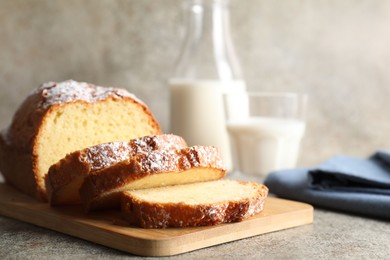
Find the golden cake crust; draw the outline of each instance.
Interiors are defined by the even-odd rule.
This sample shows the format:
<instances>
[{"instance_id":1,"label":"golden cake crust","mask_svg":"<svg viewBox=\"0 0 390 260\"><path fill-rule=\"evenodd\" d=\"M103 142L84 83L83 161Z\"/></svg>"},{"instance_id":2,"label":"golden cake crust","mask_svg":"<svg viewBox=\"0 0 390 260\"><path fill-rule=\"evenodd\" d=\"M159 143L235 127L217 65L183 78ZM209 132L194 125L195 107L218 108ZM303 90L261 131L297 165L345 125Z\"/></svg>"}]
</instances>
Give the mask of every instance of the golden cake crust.
<instances>
[{"instance_id":1,"label":"golden cake crust","mask_svg":"<svg viewBox=\"0 0 390 260\"><path fill-rule=\"evenodd\" d=\"M187 147L185 140L181 137L170 134L162 134L164 135L147 136L134 139L128 142L113 142L101 144L71 153L57 163L51 166L45 180L46 188L50 205L76 204L80 203L79 190L85 177L92 172L106 168L121 161L127 160L131 157L141 153L146 153L160 149L175 150Z\"/></svg>"},{"instance_id":2,"label":"golden cake crust","mask_svg":"<svg viewBox=\"0 0 390 260\"><path fill-rule=\"evenodd\" d=\"M184 202L176 203L168 202L160 203L142 199L130 192L123 192L121 195L121 209L123 217L132 225L138 226L144 228L188 227L216 225L223 223L237 222L248 218L262 211L268 192L268 187L252 182L240 182L241 185L250 185L255 191L253 195L239 200L220 200L222 201L206 204L192 204ZM212 193L212 190L203 190L199 187L199 192Z\"/></svg>"},{"instance_id":3,"label":"golden cake crust","mask_svg":"<svg viewBox=\"0 0 390 260\"><path fill-rule=\"evenodd\" d=\"M200 171L212 171L213 174L202 176L198 181L205 181L222 178L226 175L226 170L219 151L217 148L210 146L194 146L176 150L159 150L141 154L102 170L94 172L85 178L84 182L80 190L80 196L86 210L119 206L120 192L130 188L127 186L139 180L157 175L167 174L166 178L176 178L171 183L170 180L162 180L163 183L156 183L156 186L143 186L139 188L145 188L179 184L193 182L191 179L187 181L186 171L196 169ZM150 185L151 182L145 185Z\"/></svg>"},{"instance_id":4,"label":"golden cake crust","mask_svg":"<svg viewBox=\"0 0 390 260\"><path fill-rule=\"evenodd\" d=\"M44 185L40 185L38 174L37 161L39 158L39 151L37 151L37 144L40 139L42 128L48 115L57 111L63 106L70 104L78 103L87 108L97 103L113 100L120 102L127 102L138 105L149 117L151 126L156 131L152 134L161 134L160 126L145 104L130 93L123 89L102 87L87 83L69 80L60 83L50 82L43 84L25 99L16 112L9 127L1 132L0 153L0 170L7 182L22 191L43 200L47 200ZM19 165L9 165L16 161Z\"/></svg>"}]
</instances>

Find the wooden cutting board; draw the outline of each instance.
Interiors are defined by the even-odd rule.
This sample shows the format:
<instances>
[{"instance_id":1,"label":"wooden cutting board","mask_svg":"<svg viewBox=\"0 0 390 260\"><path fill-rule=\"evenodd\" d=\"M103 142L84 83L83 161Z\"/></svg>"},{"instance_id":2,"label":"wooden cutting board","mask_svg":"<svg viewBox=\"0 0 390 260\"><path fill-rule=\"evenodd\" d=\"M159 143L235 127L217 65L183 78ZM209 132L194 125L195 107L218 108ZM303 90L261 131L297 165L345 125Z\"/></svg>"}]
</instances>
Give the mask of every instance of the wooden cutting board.
<instances>
[{"instance_id":1,"label":"wooden cutting board","mask_svg":"<svg viewBox=\"0 0 390 260\"><path fill-rule=\"evenodd\" d=\"M313 207L308 204L271 197L267 199L263 212L242 222L207 227L185 228L155 229L144 229L125 226L118 210L104 211L85 214L79 206L71 206L51 208L48 204L36 201L35 199L21 193L8 185L0 183L0 214L12 218L84 239L110 247L138 255L147 256L167 256L174 255L231 241L311 223L313 222Z\"/></svg>"}]
</instances>

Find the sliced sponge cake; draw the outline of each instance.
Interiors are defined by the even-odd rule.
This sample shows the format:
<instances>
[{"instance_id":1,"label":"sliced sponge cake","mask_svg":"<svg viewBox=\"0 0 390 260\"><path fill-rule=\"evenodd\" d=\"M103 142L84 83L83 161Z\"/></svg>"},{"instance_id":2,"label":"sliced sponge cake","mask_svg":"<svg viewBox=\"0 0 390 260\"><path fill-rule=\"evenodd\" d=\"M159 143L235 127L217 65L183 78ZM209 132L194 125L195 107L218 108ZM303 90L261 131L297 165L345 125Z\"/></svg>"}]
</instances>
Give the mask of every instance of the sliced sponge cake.
<instances>
[{"instance_id":1,"label":"sliced sponge cake","mask_svg":"<svg viewBox=\"0 0 390 260\"><path fill-rule=\"evenodd\" d=\"M168 134L164 135L147 136L134 139L129 142L113 142L101 144L71 153L57 163L51 166L45 180L48 199L51 205L80 204L79 190L86 176L93 172L106 168L121 161L128 160L132 157L140 153L147 153L156 150L166 149L168 150L173 149L174 150L187 147L186 143L183 138L175 135Z\"/></svg>"},{"instance_id":2,"label":"sliced sponge cake","mask_svg":"<svg viewBox=\"0 0 390 260\"><path fill-rule=\"evenodd\" d=\"M107 168L92 173L86 177L80 191L81 200L84 203L86 211L94 209L118 207L120 203L120 193L123 191L173 185L216 180L224 177L227 172L218 149L210 146L194 146L181 149L173 150L158 150L147 153L142 153L125 161L120 162Z\"/></svg>"},{"instance_id":3,"label":"sliced sponge cake","mask_svg":"<svg viewBox=\"0 0 390 260\"><path fill-rule=\"evenodd\" d=\"M0 170L8 183L27 193L32 194L44 200L46 199L46 192L44 182L44 178L50 166L63 158L69 153L102 143L118 141L127 141L140 136L161 134L160 126L145 104L127 91L123 89L101 87L90 84L69 80L59 83L51 82L44 84L27 97L14 116L9 128L3 131L0 137Z\"/></svg>"},{"instance_id":4,"label":"sliced sponge cake","mask_svg":"<svg viewBox=\"0 0 390 260\"><path fill-rule=\"evenodd\" d=\"M264 203L268 193L268 189L264 185L260 185L254 182L241 182L230 180L220 180L214 181L156 188L123 192L121 196L121 208L124 217L128 220L130 224L146 228L157 228L178 227L199 226L214 225L222 223L241 221L262 211Z\"/></svg>"}]
</instances>

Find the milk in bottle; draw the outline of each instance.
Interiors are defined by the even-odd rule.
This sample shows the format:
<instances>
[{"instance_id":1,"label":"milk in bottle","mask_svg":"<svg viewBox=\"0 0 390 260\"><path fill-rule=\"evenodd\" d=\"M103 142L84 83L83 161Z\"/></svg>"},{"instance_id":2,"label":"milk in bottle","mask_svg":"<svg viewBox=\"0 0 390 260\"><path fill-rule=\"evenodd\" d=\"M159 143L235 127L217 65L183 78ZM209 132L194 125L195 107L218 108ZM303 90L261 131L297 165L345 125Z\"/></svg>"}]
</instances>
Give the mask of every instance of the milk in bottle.
<instances>
[{"instance_id":1,"label":"milk in bottle","mask_svg":"<svg viewBox=\"0 0 390 260\"><path fill-rule=\"evenodd\" d=\"M222 93L241 91L245 91L245 83L242 77L240 67L233 46L230 35L228 0L188 0L185 5L186 29L186 35L174 73L169 82L170 88L170 108L171 132L180 135L185 138L189 145L212 145L219 148L228 169L232 169L230 148L228 135L226 129Z\"/></svg>"}]
</instances>

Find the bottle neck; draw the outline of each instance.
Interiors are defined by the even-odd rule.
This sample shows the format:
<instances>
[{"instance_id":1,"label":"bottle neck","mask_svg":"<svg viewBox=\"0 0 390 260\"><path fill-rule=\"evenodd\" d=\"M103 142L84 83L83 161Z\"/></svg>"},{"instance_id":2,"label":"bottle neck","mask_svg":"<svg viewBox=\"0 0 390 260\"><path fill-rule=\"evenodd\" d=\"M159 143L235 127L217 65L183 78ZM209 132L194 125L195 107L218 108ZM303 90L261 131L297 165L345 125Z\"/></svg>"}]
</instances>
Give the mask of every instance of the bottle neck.
<instances>
[{"instance_id":1,"label":"bottle neck","mask_svg":"<svg viewBox=\"0 0 390 260\"><path fill-rule=\"evenodd\" d=\"M242 78L240 67L234 49L230 33L230 22L228 0L188 0L185 13L187 20L186 36L176 70L175 76L180 77L196 79L207 79L234 80Z\"/></svg>"}]
</instances>

